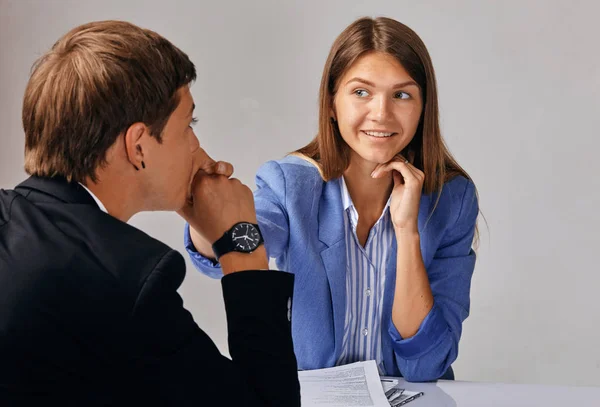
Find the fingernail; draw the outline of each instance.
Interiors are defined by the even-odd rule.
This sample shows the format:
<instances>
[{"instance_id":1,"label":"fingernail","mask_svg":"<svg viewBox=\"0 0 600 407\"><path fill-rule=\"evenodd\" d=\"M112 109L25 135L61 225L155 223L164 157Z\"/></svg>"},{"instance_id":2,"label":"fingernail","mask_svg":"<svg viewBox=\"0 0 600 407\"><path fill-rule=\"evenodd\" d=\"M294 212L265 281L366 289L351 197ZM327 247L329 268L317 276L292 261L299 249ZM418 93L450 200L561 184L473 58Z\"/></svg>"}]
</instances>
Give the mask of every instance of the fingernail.
<instances>
[{"instance_id":1,"label":"fingernail","mask_svg":"<svg viewBox=\"0 0 600 407\"><path fill-rule=\"evenodd\" d=\"M225 165L223 163L219 163L218 166L218 170L219 172L223 172L225 169Z\"/></svg>"},{"instance_id":2,"label":"fingernail","mask_svg":"<svg viewBox=\"0 0 600 407\"><path fill-rule=\"evenodd\" d=\"M377 171L375 170L371 173L371 177L374 178L375 178L376 174Z\"/></svg>"}]
</instances>

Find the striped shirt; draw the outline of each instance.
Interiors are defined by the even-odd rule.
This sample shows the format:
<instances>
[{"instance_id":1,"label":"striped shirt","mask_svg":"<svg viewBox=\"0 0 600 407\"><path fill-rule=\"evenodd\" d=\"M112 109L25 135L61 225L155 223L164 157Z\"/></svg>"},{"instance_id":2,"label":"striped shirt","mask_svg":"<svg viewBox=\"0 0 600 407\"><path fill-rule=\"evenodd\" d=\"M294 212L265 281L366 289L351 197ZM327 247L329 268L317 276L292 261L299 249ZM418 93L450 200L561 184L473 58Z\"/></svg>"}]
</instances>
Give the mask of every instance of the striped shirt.
<instances>
[{"instance_id":1,"label":"striped shirt","mask_svg":"<svg viewBox=\"0 0 600 407\"><path fill-rule=\"evenodd\" d=\"M346 281L346 312L342 352L337 362L338 365L352 363L357 361L376 360L380 374L384 374L381 341L381 322L385 276L385 271L389 249L395 236L389 210L390 201L389 199L380 217L370 231L364 248L360 245L356 232L358 221L358 215L350 196L344 178L339 179L342 201L345 213L344 219L345 227L347 276Z\"/></svg>"}]
</instances>

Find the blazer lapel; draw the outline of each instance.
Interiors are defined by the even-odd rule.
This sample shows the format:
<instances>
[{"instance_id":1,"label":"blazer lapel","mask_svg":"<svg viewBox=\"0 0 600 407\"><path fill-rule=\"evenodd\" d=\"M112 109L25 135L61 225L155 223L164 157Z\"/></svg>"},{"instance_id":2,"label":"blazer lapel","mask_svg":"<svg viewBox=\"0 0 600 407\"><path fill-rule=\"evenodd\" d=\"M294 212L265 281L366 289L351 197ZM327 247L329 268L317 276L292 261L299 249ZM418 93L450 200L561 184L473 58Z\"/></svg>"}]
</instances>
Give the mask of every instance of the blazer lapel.
<instances>
[{"instance_id":1,"label":"blazer lapel","mask_svg":"<svg viewBox=\"0 0 600 407\"><path fill-rule=\"evenodd\" d=\"M335 341L335 354L331 356L336 358L340 355L344 332L346 297L346 249L343 213L341 202L341 192L337 181L333 180L324 184L319 210L318 222L319 226L319 239L326 247L320 252L329 283L332 298Z\"/></svg>"},{"instance_id":2,"label":"blazer lapel","mask_svg":"<svg viewBox=\"0 0 600 407\"><path fill-rule=\"evenodd\" d=\"M381 342L385 374L394 375L396 372L396 364L390 336L387 331L392 323L391 314L394 296L395 287L396 271L397 243L394 235L388 253L388 257L386 265L385 276L384 296L382 314L382 329Z\"/></svg>"}]
</instances>

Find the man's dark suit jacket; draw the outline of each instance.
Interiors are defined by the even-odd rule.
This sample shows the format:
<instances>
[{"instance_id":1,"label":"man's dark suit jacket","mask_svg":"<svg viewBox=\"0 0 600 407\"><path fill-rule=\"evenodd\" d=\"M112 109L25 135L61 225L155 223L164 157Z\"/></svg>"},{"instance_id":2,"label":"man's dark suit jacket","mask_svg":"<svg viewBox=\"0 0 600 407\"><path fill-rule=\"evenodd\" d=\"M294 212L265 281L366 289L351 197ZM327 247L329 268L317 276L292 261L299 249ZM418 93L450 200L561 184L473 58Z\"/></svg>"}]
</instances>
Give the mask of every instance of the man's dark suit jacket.
<instances>
[{"instance_id":1,"label":"man's dark suit jacket","mask_svg":"<svg viewBox=\"0 0 600 407\"><path fill-rule=\"evenodd\" d=\"M290 273L271 271L245 271L226 276L221 280L227 315L231 359L222 356L213 342L194 322L177 291L185 276L185 262L180 254L135 228L103 212L83 187L60 178L31 177L13 190L0 190L0 405L28 405L35 402L56 401L56 405L199 406L300 406L296 359L294 355L288 313L294 278Z\"/></svg>"}]
</instances>

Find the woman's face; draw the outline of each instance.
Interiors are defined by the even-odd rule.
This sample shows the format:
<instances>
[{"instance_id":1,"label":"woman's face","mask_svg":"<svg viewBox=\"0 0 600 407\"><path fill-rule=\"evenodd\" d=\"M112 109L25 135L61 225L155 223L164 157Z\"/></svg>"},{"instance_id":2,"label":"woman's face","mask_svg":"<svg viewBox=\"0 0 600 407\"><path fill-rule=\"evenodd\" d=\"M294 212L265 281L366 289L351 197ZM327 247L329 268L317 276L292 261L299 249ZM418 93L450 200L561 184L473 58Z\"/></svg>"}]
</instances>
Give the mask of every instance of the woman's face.
<instances>
[{"instance_id":1,"label":"woman's face","mask_svg":"<svg viewBox=\"0 0 600 407\"><path fill-rule=\"evenodd\" d=\"M362 160L374 165L388 162L408 145L414 136L418 126L423 106L420 89L404 68L394 57L384 53L372 52L362 56L350 67L340 80L334 100L334 117L337 122L342 137L352 150L351 161Z\"/></svg>"}]
</instances>

